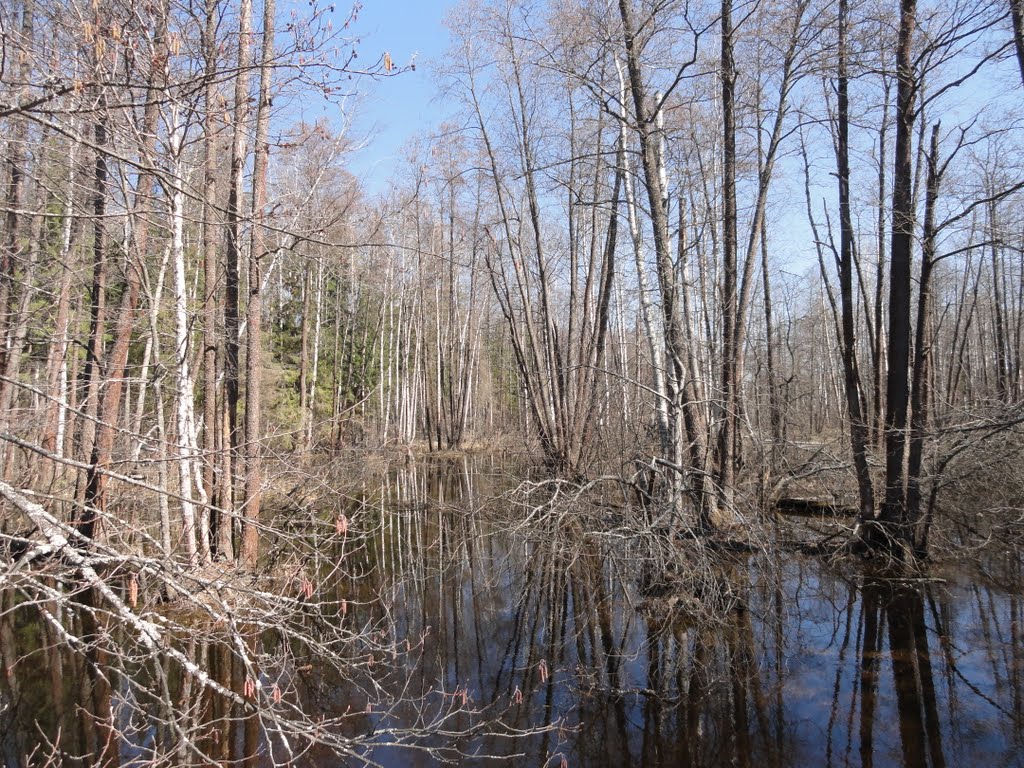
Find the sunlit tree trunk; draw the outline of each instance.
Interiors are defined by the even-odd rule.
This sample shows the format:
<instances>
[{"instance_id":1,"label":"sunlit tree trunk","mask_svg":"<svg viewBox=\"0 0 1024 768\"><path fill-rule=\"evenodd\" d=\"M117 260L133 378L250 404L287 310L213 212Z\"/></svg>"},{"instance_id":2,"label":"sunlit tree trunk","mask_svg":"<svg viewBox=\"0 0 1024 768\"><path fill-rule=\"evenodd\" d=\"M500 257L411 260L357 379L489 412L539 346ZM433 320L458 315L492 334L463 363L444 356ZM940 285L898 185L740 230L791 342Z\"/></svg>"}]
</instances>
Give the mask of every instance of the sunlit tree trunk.
<instances>
[{"instance_id":1,"label":"sunlit tree trunk","mask_svg":"<svg viewBox=\"0 0 1024 768\"><path fill-rule=\"evenodd\" d=\"M321 350L324 276L324 261L321 256L317 260L314 284L314 301L313 336L311 369L309 377L309 391L307 401L306 432L303 439L308 450L313 447L316 424L315 416L317 403L316 395L317 391Z\"/></svg>"},{"instance_id":2,"label":"sunlit tree trunk","mask_svg":"<svg viewBox=\"0 0 1024 768\"><path fill-rule=\"evenodd\" d=\"M913 362L911 398L911 413L907 473L907 520L915 527L912 532L915 554L919 557L926 556L930 520L923 519L921 485L925 439L930 419L932 389L931 378L931 365L933 341L932 326L932 278L936 254L936 207L943 171L938 160L939 123L935 123L932 128L927 164L926 196L922 238L922 248Z\"/></svg>"},{"instance_id":3,"label":"sunlit tree trunk","mask_svg":"<svg viewBox=\"0 0 1024 768\"><path fill-rule=\"evenodd\" d=\"M78 217L75 204L75 182L77 175L77 151L80 145L78 141L68 140L68 171L66 197L64 205L60 245L58 256L61 274L53 338L48 359L47 391L50 395L47 405L42 447L59 457L63 457L65 432L67 422L69 338L71 313L72 249L78 228ZM59 469L54 464L51 474L51 479Z\"/></svg>"},{"instance_id":4,"label":"sunlit tree trunk","mask_svg":"<svg viewBox=\"0 0 1024 768\"><path fill-rule=\"evenodd\" d=\"M667 211L667 198L655 130L659 110L651 112L641 70L631 0L620 0L619 7L624 37L629 88L631 93L649 206L660 292L662 319L668 368L666 379L670 404L669 425L673 431L671 455L663 458L671 472L670 497L672 505L680 506L686 469L674 461L682 452L676 448L684 438L679 425L685 421L689 446L690 487L697 501L697 527L705 531L712 525L710 497L706 493L705 480L707 476L704 430L690 406L693 400L686 388L692 385L692 378L686 368L687 355L678 298L679 294L675 267L671 251Z\"/></svg>"},{"instance_id":5,"label":"sunlit tree trunk","mask_svg":"<svg viewBox=\"0 0 1024 768\"><path fill-rule=\"evenodd\" d=\"M237 48L235 64L237 70L234 84L233 129L226 214L226 242L224 288L224 394L225 424L224 449L222 453L222 489L220 503L222 509L234 512L236 508L235 474L239 458L238 414L240 387L239 354L240 341L239 312L239 279L242 245L243 194L242 187L247 154L246 138L249 110L251 26L252 6L251 0L240 0L238 9Z\"/></svg>"},{"instance_id":6,"label":"sunlit tree trunk","mask_svg":"<svg viewBox=\"0 0 1024 768\"><path fill-rule=\"evenodd\" d=\"M6 161L8 180L5 203L3 242L0 246L0 373L10 377L10 356L14 346L12 333L15 322L14 309L16 263L25 246L22 235L22 227L27 175L29 122L26 117L15 116L7 141L8 155ZM17 100L24 100L30 92L32 78L35 14L35 0L21 0L21 26L11 38L19 38L10 51L18 53L17 74L19 85L15 92ZM0 393L14 385L7 382L0 382ZM7 50L6 33L4 50Z\"/></svg>"},{"instance_id":7,"label":"sunlit tree trunk","mask_svg":"<svg viewBox=\"0 0 1024 768\"><path fill-rule=\"evenodd\" d=\"M261 388L262 384L262 289L261 260L268 254L266 220L266 190L269 155L269 126L271 103L272 62L274 57L275 0L264 0L259 90L257 103L252 195L253 224L248 261L248 296L247 309L245 451L245 487L243 528L240 550L240 559L246 567L255 568L258 555L258 526L262 493L262 463L260 441L262 410Z\"/></svg>"},{"instance_id":8,"label":"sunlit tree trunk","mask_svg":"<svg viewBox=\"0 0 1024 768\"><path fill-rule=\"evenodd\" d=\"M723 171L722 184L723 206L722 219L723 225L722 248L723 265L722 278L722 411L717 446L717 477L721 502L727 509L734 507L735 493L735 446L740 396L739 390L738 347L739 332L737 254L736 144L735 107L736 75L732 19L732 0L723 0L721 8L721 90L723 145Z\"/></svg>"},{"instance_id":9,"label":"sunlit tree trunk","mask_svg":"<svg viewBox=\"0 0 1024 768\"><path fill-rule=\"evenodd\" d=\"M108 177L106 152L107 136L107 117L104 110L105 98L100 94L101 111L93 127L94 159L92 202L92 247L93 267L90 297L90 328L84 375L85 393L81 408L83 412L79 424L79 451L84 461L92 458L97 419L99 411L99 394L101 379L100 365L103 357L106 326L106 298L107 262L105 221ZM87 539L94 539L99 532L99 518L95 506L89 505L75 511L75 521L78 531ZM84 487L79 499L84 503L87 494Z\"/></svg>"},{"instance_id":10,"label":"sunlit tree trunk","mask_svg":"<svg viewBox=\"0 0 1024 768\"><path fill-rule=\"evenodd\" d=\"M224 483L218 483L218 462L223 473L223 460L218 458L218 446L230 464L230 436L223 433L219 406L225 407L218 399L218 372L222 371L223 356L220 352L217 324L220 291L218 255L218 244L220 228L217 180L218 121L218 46L217 29L219 0L206 0L202 42L205 80L203 102L206 114L203 142L202 236L203 254L203 485L210 507L201 524L200 541L209 541L211 550L220 558L229 561L233 559L231 524L226 512L230 507L230 498L219 492Z\"/></svg>"},{"instance_id":11,"label":"sunlit tree trunk","mask_svg":"<svg viewBox=\"0 0 1024 768\"><path fill-rule=\"evenodd\" d=\"M5 362L4 378L0 382L0 431L7 433L10 428L10 418L16 398L21 374L23 357L28 338L31 306L37 295L38 274L43 226L43 214L48 202L48 195L41 185L37 185L35 200L31 206L32 212L24 247L18 249L24 261L21 277L21 288L15 308L11 312L7 354ZM15 463L9 454L3 468L4 480L10 480L13 476ZM45 149L48 139L48 131L44 129L39 139L41 146ZM4 456L7 446L1 446L0 459Z\"/></svg>"},{"instance_id":12,"label":"sunlit tree trunk","mask_svg":"<svg viewBox=\"0 0 1024 768\"><path fill-rule=\"evenodd\" d=\"M177 461L182 522L182 536L187 556L191 562L209 559L209 538L198 544L197 516L194 489L202 484L197 473L194 410L194 385L190 364L191 349L188 318L184 233L184 194L181 161L181 155L185 138L185 128L176 106L169 115L169 149L173 159L172 175L169 192L170 200L171 262L173 272L176 406Z\"/></svg>"},{"instance_id":13,"label":"sunlit tree trunk","mask_svg":"<svg viewBox=\"0 0 1024 768\"><path fill-rule=\"evenodd\" d=\"M137 310L141 289L141 265L146 256L149 237L149 222L145 212L153 198L154 176L148 170L139 175L125 268L126 288L122 293L114 330L114 342L105 365L105 380L90 468L88 472L85 503L101 516L106 508L106 470L111 460L116 432L120 424L122 394L131 341L137 320ZM142 144L140 153L142 164L147 167L154 163L159 105L158 94L159 80L164 74L156 65L164 51L168 6L163 2L157 10L153 43L153 64L148 74L147 101L143 112L141 128Z\"/></svg>"}]
</instances>

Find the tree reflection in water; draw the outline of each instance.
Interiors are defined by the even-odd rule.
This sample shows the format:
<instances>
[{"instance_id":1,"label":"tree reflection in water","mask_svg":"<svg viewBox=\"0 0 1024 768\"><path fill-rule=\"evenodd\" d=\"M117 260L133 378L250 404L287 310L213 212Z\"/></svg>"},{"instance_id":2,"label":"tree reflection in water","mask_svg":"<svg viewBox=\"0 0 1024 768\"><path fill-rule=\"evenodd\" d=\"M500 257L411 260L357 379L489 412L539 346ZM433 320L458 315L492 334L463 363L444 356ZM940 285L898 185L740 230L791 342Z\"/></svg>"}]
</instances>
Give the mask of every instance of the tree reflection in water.
<instances>
[{"instance_id":1,"label":"tree reflection in water","mask_svg":"<svg viewBox=\"0 0 1024 768\"><path fill-rule=\"evenodd\" d=\"M665 599L660 607L646 600L641 543L555 522L512 532L480 511L510 485L500 466L479 459L406 465L364 489L347 516L367 534L343 575L329 586L340 608L334 620L365 628L393 658L360 657L350 674L295 661L304 656L267 632L259 637L262 654L279 662L263 673L296 691L303 709L330 717L349 711L352 736L376 734L371 759L386 766L431 765L437 760L427 751L387 747L387 729L430 721L446 700L504 711L502 726L473 732L471 715L453 710L444 731L422 739L420 746L442 747L451 760L471 765L474 756L513 756L517 765L584 766L940 766L973 763L1020 766L1024 760L1024 640L1021 636L1021 564L1014 556L986 563L986 569L943 573L944 580L889 582L795 555L736 555L715 574L731 593L731 609L700 618ZM78 754L104 755L104 723L112 722L139 742L176 739L175 733L117 721L118 702L132 690L104 673L104 659L68 653L46 625L7 604L0 639L8 675L3 679L2 748L6 764L14 766L40 736L75 744ZM169 669L161 684L181 711L176 719L215 760L268 764L270 751L257 719L207 690L194 691ZM247 677L232 650L208 639L183 639L189 650L226 688L243 693ZM133 752L129 744L104 764L130 764ZM514 739L515 731L547 724L552 728ZM315 749L302 758L319 765Z\"/></svg>"}]
</instances>

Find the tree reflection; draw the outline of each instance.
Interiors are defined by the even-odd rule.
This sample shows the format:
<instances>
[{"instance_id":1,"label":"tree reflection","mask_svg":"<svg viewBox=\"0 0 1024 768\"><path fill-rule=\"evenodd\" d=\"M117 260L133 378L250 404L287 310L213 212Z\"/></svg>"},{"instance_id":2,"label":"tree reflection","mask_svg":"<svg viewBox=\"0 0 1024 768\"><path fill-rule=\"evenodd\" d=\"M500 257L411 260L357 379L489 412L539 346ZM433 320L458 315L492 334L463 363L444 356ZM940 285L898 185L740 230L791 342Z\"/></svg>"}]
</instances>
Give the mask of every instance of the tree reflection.
<instances>
[{"instance_id":1,"label":"tree reflection","mask_svg":"<svg viewBox=\"0 0 1024 768\"><path fill-rule=\"evenodd\" d=\"M934 604L930 586L867 580L861 591L863 634L860 662L861 698L860 755L862 765L869 766L875 763L876 753L874 735L877 707L891 695L880 687L880 664L882 660L883 632L887 633L889 658L903 766L910 768L929 766L941 768L947 763L943 745L943 732L952 723L943 724L938 711L939 697L935 681L925 608L927 602ZM957 673L951 655L941 654L941 658L951 673Z\"/></svg>"},{"instance_id":2,"label":"tree reflection","mask_svg":"<svg viewBox=\"0 0 1024 768\"><path fill-rule=\"evenodd\" d=\"M467 460L433 464L409 463L361 490L342 511L354 533L329 540L314 578L328 608L307 614L306 646L266 627L239 627L245 647L226 645L214 631L181 634L176 645L220 687L200 686L173 661L108 655L114 632L83 591L79 613L62 617L85 652L69 649L45 602L28 603L7 589L0 618L0 651L6 674L0 677L0 745L4 765L131 765L151 760L169 765L314 765L334 753L314 747L295 757L275 734L274 720L292 707L331 722L340 735L372 746L353 749L353 764L370 758L382 765L435 765L443 758L468 765L472 755L503 756L514 764L590 766L792 766L818 764L941 768L981 758L1011 764L1022 754L1024 683L1020 563L1014 558L991 563L982 574L958 574L947 582L897 581L839 573L821 562L795 555L772 559L746 553L723 559L701 579L703 593L647 600L646 545L627 538L593 535L579 521L550 517L516 530L479 512L479 500L497 497L501 485ZM442 723L446 731L418 735L417 752L402 752L387 745L389 729L414 728L423 723ZM314 642L349 629L356 640L345 646L346 663L321 664ZM259 709L251 704L256 681L269 698L275 686L284 691L281 714Z\"/></svg>"}]
</instances>

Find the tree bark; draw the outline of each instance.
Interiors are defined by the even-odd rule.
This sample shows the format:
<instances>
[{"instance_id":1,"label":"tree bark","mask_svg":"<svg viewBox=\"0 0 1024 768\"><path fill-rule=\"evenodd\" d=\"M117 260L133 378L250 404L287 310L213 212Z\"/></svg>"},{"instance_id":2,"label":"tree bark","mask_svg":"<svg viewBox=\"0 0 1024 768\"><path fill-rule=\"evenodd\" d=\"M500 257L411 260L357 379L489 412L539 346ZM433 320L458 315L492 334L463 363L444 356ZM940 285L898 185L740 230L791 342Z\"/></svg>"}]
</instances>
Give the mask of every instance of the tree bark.
<instances>
[{"instance_id":1,"label":"tree bark","mask_svg":"<svg viewBox=\"0 0 1024 768\"><path fill-rule=\"evenodd\" d=\"M11 334L14 318L15 273L17 262L24 248L21 234L27 172L26 165L28 157L27 146L29 121L26 117L16 116L10 134L7 138L8 152L7 166L9 175L7 188L3 243L0 247L0 372L9 376L9 358L13 341ZM32 48L34 37L34 25L35 5L34 0L23 0L20 34L20 44L13 49L21 52L17 76L21 84L20 93L27 96L32 78ZM5 382L2 387L12 386Z\"/></svg>"},{"instance_id":2,"label":"tree bark","mask_svg":"<svg viewBox=\"0 0 1024 768\"><path fill-rule=\"evenodd\" d=\"M79 444L81 457L87 461L92 460L97 417L99 409L99 392L106 323L106 294L107 264L105 224L108 174L106 161L107 119L105 112L105 97L100 94L101 112L93 128L95 149L92 201L93 229L93 274L90 298L90 330L84 375L86 391L82 408ZM74 512L77 530L87 539L94 539L99 532L100 518L94 505L83 505ZM88 493L89 477L79 499L84 502Z\"/></svg>"},{"instance_id":3,"label":"tree bark","mask_svg":"<svg viewBox=\"0 0 1024 768\"><path fill-rule=\"evenodd\" d=\"M262 380L262 287L261 260L268 254L266 220L266 187L269 156L269 124L271 104L271 85L275 27L275 0L264 0L259 92L257 104L252 193L253 222L248 261L248 299L246 311L247 332L246 357L245 474L244 518L239 558L247 568L255 569L258 556L258 529L262 491L262 460L260 446L262 406L261 390Z\"/></svg>"},{"instance_id":4,"label":"tree bark","mask_svg":"<svg viewBox=\"0 0 1024 768\"><path fill-rule=\"evenodd\" d=\"M837 103L837 157L839 188L840 228L840 292L841 296L844 384L852 452L859 496L859 517L861 527L873 524L875 514L873 486L867 459L868 434L857 355L855 321L856 308L853 281L853 269L855 236L851 211L849 149L849 106L847 60L848 0L839 0L839 29Z\"/></svg>"},{"instance_id":5,"label":"tree bark","mask_svg":"<svg viewBox=\"0 0 1024 768\"><path fill-rule=\"evenodd\" d=\"M225 561L233 560L233 552L230 519L226 514L230 501L219 493L221 485L217 481L218 436L225 454L230 451L230 437L221 433L218 406L217 378L220 366L217 321L219 275L217 245L217 234L219 230L217 190L217 106L219 95L217 85L217 13L219 0L206 0L203 36L205 121L203 143L202 237L204 282L203 313L203 484L210 506L201 525L200 538L210 542L211 554Z\"/></svg>"},{"instance_id":6,"label":"tree bark","mask_svg":"<svg viewBox=\"0 0 1024 768\"><path fill-rule=\"evenodd\" d=\"M651 219L666 345L666 356L669 366L666 378L672 446L671 456L662 457L674 479L670 486L671 504L678 505L681 501L684 468L674 461L680 454L679 446L683 437L680 430L681 415L690 404L686 387L693 385L687 370L685 341L678 301L679 292L671 250L666 201L667 197L655 133L655 123L659 110L650 110L642 75L631 0L619 0L620 17L622 21L628 78L632 98ZM704 531L712 527L711 511L713 504L707 495L705 484L706 473L703 429L692 415L687 422L690 426L689 439L690 478L691 490L697 501L697 529Z\"/></svg>"},{"instance_id":7,"label":"tree bark","mask_svg":"<svg viewBox=\"0 0 1024 768\"><path fill-rule=\"evenodd\" d=\"M187 307L188 300L186 278L184 236L184 185L181 154L184 146L185 126L175 107L169 119L171 123L169 141L173 164L169 189L169 212L171 236L171 261L173 274L175 358L177 461L182 520L182 538L190 562L208 562L210 557L209 538L199 541L194 488L202 488L195 460L197 452L194 413L194 386L190 363L191 348Z\"/></svg>"},{"instance_id":8,"label":"tree bark","mask_svg":"<svg viewBox=\"0 0 1024 768\"><path fill-rule=\"evenodd\" d=\"M936 206L943 172L938 163L939 124L935 123L932 128L929 152L927 156L928 171L926 185L926 196L922 240L922 249L914 353L911 399L911 421L907 475L907 509L908 521L913 527L913 543L916 557L926 557L930 521L923 519L921 505L921 478L926 432L928 428L931 393L931 350L932 344L931 319L931 282L936 252Z\"/></svg>"},{"instance_id":9,"label":"tree bark","mask_svg":"<svg viewBox=\"0 0 1024 768\"><path fill-rule=\"evenodd\" d=\"M730 510L734 505L735 477L735 435L738 424L739 392L738 369L738 305L736 166L735 90L736 86L736 73L733 53L732 0L723 0L721 7L721 81L723 156L722 194L723 198L722 273L722 409L716 454L717 464L717 476L721 505Z\"/></svg>"},{"instance_id":10,"label":"tree bark","mask_svg":"<svg viewBox=\"0 0 1024 768\"><path fill-rule=\"evenodd\" d=\"M892 225L889 306L888 372L886 390L886 494L881 517L891 538L894 556L903 556L903 545L908 541L905 470L909 393L908 378L910 362L911 306L912 281L911 266L915 218L913 204L913 150L912 146L916 96L918 84L912 59L913 39L916 21L916 0L901 0L899 36L896 65L898 85L897 90L895 156L893 179Z\"/></svg>"},{"instance_id":11,"label":"tree bark","mask_svg":"<svg viewBox=\"0 0 1024 768\"><path fill-rule=\"evenodd\" d=\"M132 219L131 242L125 263L126 289L122 292L114 333L114 340L104 373L105 382L90 467L87 476L85 504L95 510L92 514L102 515L106 507L106 470L111 462L115 436L120 423L121 399L132 336L137 320L137 310L141 289L141 262L145 258L148 244L148 217L145 213L153 198L154 177L151 171L143 170L139 175ZM142 116L140 157L142 167L147 169L154 163L159 103L157 95L164 51L168 6L165 0L158 9L153 43L152 64L148 76L146 105Z\"/></svg>"},{"instance_id":12,"label":"tree bark","mask_svg":"<svg viewBox=\"0 0 1024 768\"><path fill-rule=\"evenodd\" d=\"M239 455L238 417L240 385L239 357L240 339L239 316L239 280L242 239L242 185L246 160L246 124L248 118L252 0L240 0L238 12L238 33L236 60L237 73L234 86L233 131L226 216L226 239L224 301L224 397L225 423L224 450L222 454L222 488L220 505L223 510L235 511L235 476Z\"/></svg>"},{"instance_id":13,"label":"tree bark","mask_svg":"<svg viewBox=\"0 0 1024 768\"><path fill-rule=\"evenodd\" d=\"M1015 51L1020 71L1022 85L1024 85L1024 0L1008 0L1009 2L1012 20Z\"/></svg>"}]
</instances>

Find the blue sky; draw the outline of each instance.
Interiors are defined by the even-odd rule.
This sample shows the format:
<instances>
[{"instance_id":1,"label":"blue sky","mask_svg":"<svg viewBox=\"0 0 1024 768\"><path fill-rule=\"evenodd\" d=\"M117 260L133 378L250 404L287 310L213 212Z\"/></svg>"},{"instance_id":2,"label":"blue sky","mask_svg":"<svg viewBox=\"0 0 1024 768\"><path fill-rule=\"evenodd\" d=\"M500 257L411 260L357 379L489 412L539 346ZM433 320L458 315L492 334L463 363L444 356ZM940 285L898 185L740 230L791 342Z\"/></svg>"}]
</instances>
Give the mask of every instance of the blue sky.
<instances>
[{"instance_id":1,"label":"blue sky","mask_svg":"<svg viewBox=\"0 0 1024 768\"><path fill-rule=\"evenodd\" d=\"M385 191L388 180L402 163L403 147L409 138L434 126L443 114L443 107L433 102L436 91L428 63L444 52L448 45L448 33L443 24L443 19L456 0L365 0L355 25L355 33L360 37L360 58L368 62L375 61L385 51L390 53L396 66L401 67L414 60L417 70L393 77L362 84L363 99L354 107L354 131L357 136L370 135L370 143L349 160L349 169L363 180L364 188L372 194Z\"/></svg>"}]
</instances>

